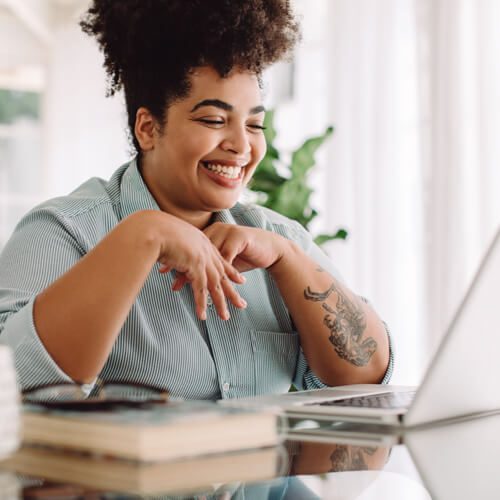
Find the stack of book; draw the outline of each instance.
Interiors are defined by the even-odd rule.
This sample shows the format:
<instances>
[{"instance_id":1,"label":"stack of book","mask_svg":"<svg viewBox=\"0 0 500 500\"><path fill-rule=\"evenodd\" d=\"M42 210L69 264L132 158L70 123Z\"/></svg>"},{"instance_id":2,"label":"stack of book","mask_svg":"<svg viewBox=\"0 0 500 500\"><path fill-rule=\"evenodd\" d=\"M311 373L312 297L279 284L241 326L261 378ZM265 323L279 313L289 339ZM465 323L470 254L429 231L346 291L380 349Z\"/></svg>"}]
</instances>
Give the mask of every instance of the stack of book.
<instances>
[{"instance_id":1,"label":"stack of book","mask_svg":"<svg viewBox=\"0 0 500 500\"><path fill-rule=\"evenodd\" d=\"M9 348L5 346L0 346L0 458L7 456L18 448L20 439L20 411L19 396L12 354Z\"/></svg>"},{"instance_id":2,"label":"stack of book","mask_svg":"<svg viewBox=\"0 0 500 500\"><path fill-rule=\"evenodd\" d=\"M172 401L164 404L133 408L125 407L94 411L63 410L34 405L25 405L23 409L23 447L15 454L0 464L1 468L32 476L39 476L52 481L66 482L108 491L121 491L138 494L155 494L198 490L213 483L265 480L279 475L283 452L280 446L279 418L274 411L251 412L226 408L212 402Z\"/></svg>"},{"instance_id":3,"label":"stack of book","mask_svg":"<svg viewBox=\"0 0 500 500\"><path fill-rule=\"evenodd\" d=\"M54 489L54 481L63 487L78 485L90 491L110 492L132 495L158 495L211 494L215 488L223 484L242 483L271 480L281 474L286 460L286 451L280 446L236 451L225 453L212 454L173 460L152 462L136 462L109 456L96 456L90 457L86 454L32 446L24 446L1 466L24 476L37 476L45 479L49 488ZM43 492L45 484L41 483L39 489Z\"/></svg>"}]
</instances>

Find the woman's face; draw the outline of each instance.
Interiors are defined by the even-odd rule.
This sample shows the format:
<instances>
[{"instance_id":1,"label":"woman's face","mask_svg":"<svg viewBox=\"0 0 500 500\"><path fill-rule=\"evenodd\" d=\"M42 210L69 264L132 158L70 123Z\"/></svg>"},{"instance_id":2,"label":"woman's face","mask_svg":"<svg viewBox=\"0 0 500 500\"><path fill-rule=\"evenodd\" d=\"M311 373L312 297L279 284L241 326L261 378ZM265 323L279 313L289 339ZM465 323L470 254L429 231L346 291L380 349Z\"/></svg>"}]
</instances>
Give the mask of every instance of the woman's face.
<instances>
[{"instance_id":1,"label":"woman's face","mask_svg":"<svg viewBox=\"0 0 500 500\"><path fill-rule=\"evenodd\" d=\"M162 209L180 217L184 214L187 218L208 217L212 212L231 207L237 202L243 188L249 181L256 167L265 154L266 145L262 128L264 113L257 77L251 73L233 71L228 77L222 79L212 67L202 67L195 70L191 78L191 90L189 96L171 105L168 110L166 126L161 134L155 131L153 148L144 155L143 175L150 190Z\"/></svg>"}]
</instances>

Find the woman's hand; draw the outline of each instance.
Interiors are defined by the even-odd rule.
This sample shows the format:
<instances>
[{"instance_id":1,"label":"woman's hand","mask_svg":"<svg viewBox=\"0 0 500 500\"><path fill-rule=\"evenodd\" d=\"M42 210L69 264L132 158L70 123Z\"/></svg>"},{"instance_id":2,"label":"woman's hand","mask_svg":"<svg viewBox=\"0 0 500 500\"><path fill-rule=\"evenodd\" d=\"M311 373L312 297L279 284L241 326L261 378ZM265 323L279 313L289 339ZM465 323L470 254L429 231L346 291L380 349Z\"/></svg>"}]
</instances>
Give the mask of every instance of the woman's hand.
<instances>
[{"instance_id":1,"label":"woman's hand","mask_svg":"<svg viewBox=\"0 0 500 500\"><path fill-rule=\"evenodd\" d=\"M268 268L278 262L283 256L290 245L290 241L280 235L262 229L217 222L207 227L204 232L226 261L234 266L238 271L242 272L257 268Z\"/></svg>"},{"instance_id":2,"label":"woman's hand","mask_svg":"<svg viewBox=\"0 0 500 500\"><path fill-rule=\"evenodd\" d=\"M219 251L223 258L241 272L262 268L266 269L272 266L278 262L290 248L291 242L278 234L254 227L238 226L231 224L224 224L219 221L203 230L212 243Z\"/></svg>"},{"instance_id":3,"label":"woman's hand","mask_svg":"<svg viewBox=\"0 0 500 500\"><path fill-rule=\"evenodd\" d=\"M240 272L258 268L268 268L279 262L292 243L285 238L274 233L260 229L217 222L209 226L204 230L204 234L210 239L212 246L216 248L226 263L232 265ZM180 289L188 279L183 275L179 275L174 284L174 289Z\"/></svg>"},{"instance_id":4,"label":"woman's hand","mask_svg":"<svg viewBox=\"0 0 500 500\"><path fill-rule=\"evenodd\" d=\"M151 217L155 217L155 239L159 244L158 262L161 264L159 272L166 273L174 269L179 275L173 286L173 290L179 291L186 282L191 283L198 317L202 320L206 319L207 295L209 292L219 315L222 319L230 319L226 301L228 299L238 308L246 308L246 302L240 296L230 281L241 284L246 280L228 261L223 258L216 247L202 231L176 217L163 213L153 213Z\"/></svg>"}]
</instances>

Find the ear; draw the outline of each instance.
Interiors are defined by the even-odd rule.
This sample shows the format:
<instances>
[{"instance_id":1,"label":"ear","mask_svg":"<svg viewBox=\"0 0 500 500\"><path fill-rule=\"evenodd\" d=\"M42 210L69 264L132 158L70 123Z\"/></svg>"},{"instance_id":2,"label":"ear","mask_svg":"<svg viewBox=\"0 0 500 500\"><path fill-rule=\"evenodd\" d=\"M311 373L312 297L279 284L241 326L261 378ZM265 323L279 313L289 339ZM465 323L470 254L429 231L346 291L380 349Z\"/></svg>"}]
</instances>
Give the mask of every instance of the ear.
<instances>
[{"instance_id":1,"label":"ear","mask_svg":"<svg viewBox=\"0 0 500 500\"><path fill-rule=\"evenodd\" d=\"M154 149L155 143L156 120L148 109L144 107L141 107L137 110L134 131L135 135L142 151L149 151Z\"/></svg>"}]
</instances>

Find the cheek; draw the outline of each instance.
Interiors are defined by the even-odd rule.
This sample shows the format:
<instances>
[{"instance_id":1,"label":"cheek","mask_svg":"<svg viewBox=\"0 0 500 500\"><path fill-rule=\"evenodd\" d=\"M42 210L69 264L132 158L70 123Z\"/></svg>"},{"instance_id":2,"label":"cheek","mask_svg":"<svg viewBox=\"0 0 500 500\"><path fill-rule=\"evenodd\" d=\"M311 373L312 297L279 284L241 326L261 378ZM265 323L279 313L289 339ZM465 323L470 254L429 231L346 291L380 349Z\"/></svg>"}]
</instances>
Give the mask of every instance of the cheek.
<instances>
[{"instance_id":1,"label":"cheek","mask_svg":"<svg viewBox=\"0 0 500 500\"><path fill-rule=\"evenodd\" d=\"M191 134L185 137L184 147L184 155L192 160L197 162L208 154L216 148L217 143L212 136L199 133L196 134Z\"/></svg>"},{"instance_id":2,"label":"cheek","mask_svg":"<svg viewBox=\"0 0 500 500\"><path fill-rule=\"evenodd\" d=\"M176 134L175 140L170 141L169 146L170 156L175 159L175 163L188 163L197 162L200 158L206 154L207 140L202 134L192 133L185 131L185 132Z\"/></svg>"},{"instance_id":3,"label":"cheek","mask_svg":"<svg viewBox=\"0 0 500 500\"><path fill-rule=\"evenodd\" d=\"M251 168L251 170L249 170L247 169L243 178L243 180L242 182L245 187L249 182L253 176L256 169L258 165L258 162L256 165Z\"/></svg>"},{"instance_id":4,"label":"cheek","mask_svg":"<svg viewBox=\"0 0 500 500\"><path fill-rule=\"evenodd\" d=\"M260 162L263 158L265 155L267 147L265 138L263 134L259 135L255 142L254 147L254 155L257 161Z\"/></svg>"},{"instance_id":5,"label":"cheek","mask_svg":"<svg viewBox=\"0 0 500 500\"><path fill-rule=\"evenodd\" d=\"M247 183L253 175L257 167L260 162L264 157L266 152L266 143L265 138L262 133L262 135L258 137L253 141L252 146L252 160L254 165L250 171L245 174L245 182Z\"/></svg>"}]
</instances>

